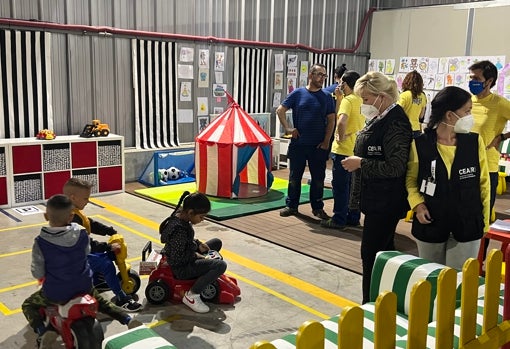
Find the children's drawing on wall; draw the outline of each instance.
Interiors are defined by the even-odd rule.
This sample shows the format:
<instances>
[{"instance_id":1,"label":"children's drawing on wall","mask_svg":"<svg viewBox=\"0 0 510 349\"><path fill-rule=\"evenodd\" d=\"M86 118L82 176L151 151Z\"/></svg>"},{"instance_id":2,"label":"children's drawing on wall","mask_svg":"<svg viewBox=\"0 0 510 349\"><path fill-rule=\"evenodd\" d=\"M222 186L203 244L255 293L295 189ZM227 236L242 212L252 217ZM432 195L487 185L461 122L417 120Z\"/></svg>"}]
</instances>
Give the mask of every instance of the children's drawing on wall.
<instances>
[{"instance_id":1,"label":"children's drawing on wall","mask_svg":"<svg viewBox=\"0 0 510 349\"><path fill-rule=\"evenodd\" d=\"M215 52L215 70L218 71L224 71L224 67L225 62L224 61L225 57L225 53L223 52Z\"/></svg>"},{"instance_id":2,"label":"children's drawing on wall","mask_svg":"<svg viewBox=\"0 0 510 349\"><path fill-rule=\"evenodd\" d=\"M182 47L180 51L180 56L179 60L182 62L193 62L194 56L194 49L189 47Z\"/></svg>"},{"instance_id":3,"label":"children's drawing on wall","mask_svg":"<svg viewBox=\"0 0 510 349\"><path fill-rule=\"evenodd\" d=\"M418 70L418 58L414 57L412 57L410 58L409 71L411 71Z\"/></svg>"},{"instance_id":4,"label":"children's drawing on wall","mask_svg":"<svg viewBox=\"0 0 510 349\"><path fill-rule=\"evenodd\" d=\"M250 115L256 122L265 132L268 136L270 133L270 114L268 113L252 113L254 114L250 114Z\"/></svg>"},{"instance_id":5,"label":"children's drawing on wall","mask_svg":"<svg viewBox=\"0 0 510 349\"><path fill-rule=\"evenodd\" d=\"M385 72L383 72L387 75L392 75L394 74L395 60L393 59L386 59L385 66Z\"/></svg>"},{"instance_id":6,"label":"children's drawing on wall","mask_svg":"<svg viewBox=\"0 0 510 349\"><path fill-rule=\"evenodd\" d=\"M444 84L445 79L445 75L443 74L436 74L435 85L435 90L440 90L444 88L445 86L445 82Z\"/></svg>"},{"instance_id":7,"label":"children's drawing on wall","mask_svg":"<svg viewBox=\"0 0 510 349\"><path fill-rule=\"evenodd\" d=\"M429 59L425 57L422 57L418 59L418 67L417 71L421 74L424 74L428 72L429 60Z\"/></svg>"},{"instance_id":8,"label":"children's drawing on wall","mask_svg":"<svg viewBox=\"0 0 510 349\"><path fill-rule=\"evenodd\" d=\"M297 67L298 60L298 56L296 55L288 55L287 62L287 66L293 67Z\"/></svg>"},{"instance_id":9,"label":"children's drawing on wall","mask_svg":"<svg viewBox=\"0 0 510 349\"><path fill-rule=\"evenodd\" d=\"M402 84L404 79L406 75L405 73L398 73L395 78L396 83L399 90L400 92L402 89Z\"/></svg>"},{"instance_id":10,"label":"children's drawing on wall","mask_svg":"<svg viewBox=\"0 0 510 349\"><path fill-rule=\"evenodd\" d=\"M279 90L283 89L283 73L281 72L275 72L275 76L274 87L275 90Z\"/></svg>"},{"instance_id":11,"label":"children's drawing on wall","mask_svg":"<svg viewBox=\"0 0 510 349\"><path fill-rule=\"evenodd\" d=\"M198 132L199 134L206 129L209 124L209 117L205 116L202 116L198 117Z\"/></svg>"},{"instance_id":12,"label":"children's drawing on wall","mask_svg":"<svg viewBox=\"0 0 510 349\"><path fill-rule=\"evenodd\" d=\"M306 87L308 82L308 78L306 77L301 76L299 80L299 87Z\"/></svg>"},{"instance_id":13,"label":"children's drawing on wall","mask_svg":"<svg viewBox=\"0 0 510 349\"><path fill-rule=\"evenodd\" d=\"M197 100L197 115L207 115L209 114L208 107L208 98L206 97L198 97Z\"/></svg>"},{"instance_id":14,"label":"children's drawing on wall","mask_svg":"<svg viewBox=\"0 0 510 349\"><path fill-rule=\"evenodd\" d=\"M187 82L182 81L184 82L181 82L180 91L180 101L191 101L192 96L191 95L191 82L185 81Z\"/></svg>"},{"instance_id":15,"label":"children's drawing on wall","mask_svg":"<svg viewBox=\"0 0 510 349\"><path fill-rule=\"evenodd\" d=\"M205 49L200 49L199 52L199 67L202 68L209 68L209 50Z\"/></svg>"},{"instance_id":16,"label":"children's drawing on wall","mask_svg":"<svg viewBox=\"0 0 510 349\"><path fill-rule=\"evenodd\" d=\"M289 94L294 91L295 87L295 82L294 78L288 78L287 85L287 93Z\"/></svg>"},{"instance_id":17,"label":"children's drawing on wall","mask_svg":"<svg viewBox=\"0 0 510 349\"><path fill-rule=\"evenodd\" d=\"M438 73L439 59L440 58L429 58L428 63L428 69L427 73L432 74L436 74Z\"/></svg>"},{"instance_id":18,"label":"children's drawing on wall","mask_svg":"<svg viewBox=\"0 0 510 349\"><path fill-rule=\"evenodd\" d=\"M215 82L218 84L222 84L223 82L223 72L215 72Z\"/></svg>"},{"instance_id":19,"label":"children's drawing on wall","mask_svg":"<svg viewBox=\"0 0 510 349\"><path fill-rule=\"evenodd\" d=\"M187 64L178 64L178 78L183 79L193 79L193 65Z\"/></svg>"},{"instance_id":20,"label":"children's drawing on wall","mask_svg":"<svg viewBox=\"0 0 510 349\"><path fill-rule=\"evenodd\" d=\"M198 87L201 88L205 88L209 87L209 69L207 68L199 68L199 72Z\"/></svg>"},{"instance_id":21,"label":"children's drawing on wall","mask_svg":"<svg viewBox=\"0 0 510 349\"><path fill-rule=\"evenodd\" d=\"M464 74L455 74L455 80L454 85L461 88L465 88L469 86L467 84L466 81L466 75Z\"/></svg>"},{"instance_id":22,"label":"children's drawing on wall","mask_svg":"<svg viewBox=\"0 0 510 349\"><path fill-rule=\"evenodd\" d=\"M301 61L300 66L300 76L306 76L308 75L309 63L308 61Z\"/></svg>"},{"instance_id":23,"label":"children's drawing on wall","mask_svg":"<svg viewBox=\"0 0 510 349\"><path fill-rule=\"evenodd\" d=\"M439 57L439 61L438 72L440 74L444 74L448 72L448 57L441 57L440 59Z\"/></svg>"},{"instance_id":24,"label":"children's drawing on wall","mask_svg":"<svg viewBox=\"0 0 510 349\"><path fill-rule=\"evenodd\" d=\"M274 55L275 59L275 70L276 72L283 71L283 67L284 55L282 54L276 54Z\"/></svg>"},{"instance_id":25,"label":"children's drawing on wall","mask_svg":"<svg viewBox=\"0 0 510 349\"><path fill-rule=\"evenodd\" d=\"M281 92L275 92L273 98L273 102L272 106L275 108L277 108L281 103Z\"/></svg>"},{"instance_id":26,"label":"children's drawing on wall","mask_svg":"<svg viewBox=\"0 0 510 349\"><path fill-rule=\"evenodd\" d=\"M435 87L436 81L435 77L436 78L435 74L422 74L424 86L423 88L426 89L434 89Z\"/></svg>"},{"instance_id":27,"label":"children's drawing on wall","mask_svg":"<svg viewBox=\"0 0 510 349\"><path fill-rule=\"evenodd\" d=\"M224 109L223 107L215 107L213 108L214 114L219 114L223 113Z\"/></svg>"},{"instance_id":28,"label":"children's drawing on wall","mask_svg":"<svg viewBox=\"0 0 510 349\"><path fill-rule=\"evenodd\" d=\"M454 83L455 74L446 74L445 77L445 86L452 86Z\"/></svg>"},{"instance_id":29,"label":"children's drawing on wall","mask_svg":"<svg viewBox=\"0 0 510 349\"><path fill-rule=\"evenodd\" d=\"M224 97L226 96L225 92L227 89L227 85L225 84L213 84L213 96L216 97Z\"/></svg>"},{"instance_id":30,"label":"children's drawing on wall","mask_svg":"<svg viewBox=\"0 0 510 349\"><path fill-rule=\"evenodd\" d=\"M193 123L193 110L191 109L178 109L177 114L179 123Z\"/></svg>"},{"instance_id":31,"label":"children's drawing on wall","mask_svg":"<svg viewBox=\"0 0 510 349\"><path fill-rule=\"evenodd\" d=\"M385 60L377 60L377 71L384 74L385 70L385 64L386 64Z\"/></svg>"}]
</instances>

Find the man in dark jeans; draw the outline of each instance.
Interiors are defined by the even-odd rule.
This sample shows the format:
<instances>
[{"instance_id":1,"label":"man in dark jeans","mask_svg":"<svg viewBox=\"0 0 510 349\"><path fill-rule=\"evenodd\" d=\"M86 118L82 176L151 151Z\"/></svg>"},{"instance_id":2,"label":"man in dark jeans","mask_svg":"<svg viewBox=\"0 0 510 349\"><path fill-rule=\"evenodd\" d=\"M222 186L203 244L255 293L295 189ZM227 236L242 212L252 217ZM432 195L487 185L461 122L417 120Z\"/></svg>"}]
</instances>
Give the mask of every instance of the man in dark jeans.
<instances>
[{"instance_id":1,"label":"man in dark jeans","mask_svg":"<svg viewBox=\"0 0 510 349\"><path fill-rule=\"evenodd\" d=\"M298 207L301 194L301 183L304 171L307 164L311 175L310 188L310 201L313 215L321 219L326 219L330 217L324 212L323 193L326 166L335 122L335 105L331 96L324 92L322 87L327 76L325 66L321 64L314 64L310 69L308 79L308 85L297 89L290 93L277 109L276 113L287 135L291 136L291 140L286 157L290 160L288 194L286 201L286 207L280 211L280 216L287 217L298 213ZM292 119L293 125L288 124L285 113L292 108Z\"/></svg>"}]
</instances>

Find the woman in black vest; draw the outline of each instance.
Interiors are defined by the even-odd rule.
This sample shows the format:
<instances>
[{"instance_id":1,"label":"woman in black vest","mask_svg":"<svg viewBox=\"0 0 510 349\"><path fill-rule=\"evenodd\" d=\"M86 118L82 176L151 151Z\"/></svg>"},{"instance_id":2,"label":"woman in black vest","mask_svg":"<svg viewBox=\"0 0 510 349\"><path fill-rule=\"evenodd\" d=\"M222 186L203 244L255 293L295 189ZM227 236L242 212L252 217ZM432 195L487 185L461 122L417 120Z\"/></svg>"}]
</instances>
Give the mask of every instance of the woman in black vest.
<instances>
[{"instance_id":1,"label":"woman in black vest","mask_svg":"<svg viewBox=\"0 0 510 349\"><path fill-rule=\"evenodd\" d=\"M398 98L398 91L395 81L388 79L384 74L377 72L369 72L357 80L354 89L354 93L360 96L363 101L361 112L367 119L367 124L357 137L354 150L354 156L347 157L341 162L344 168L353 173L351 186L350 209L360 209L364 216L361 255L363 267L363 304L370 300L369 296L371 275L377 251L394 250L394 234L399 219L405 216L407 205L405 183L407 164L412 136L412 131L410 123L404 111L396 102Z\"/></svg>"},{"instance_id":2,"label":"woman in black vest","mask_svg":"<svg viewBox=\"0 0 510 349\"><path fill-rule=\"evenodd\" d=\"M406 182L409 202L414 212L412 227L412 234L417 240L419 256L428 260L449 266L460 270L468 257L477 258L481 237L489 229L490 201L490 192L489 175L485 147L482 138L470 131L473 124L471 94L458 87L450 86L440 90L431 103L431 111L430 120L423 134L416 139L411 149Z\"/></svg>"}]
</instances>

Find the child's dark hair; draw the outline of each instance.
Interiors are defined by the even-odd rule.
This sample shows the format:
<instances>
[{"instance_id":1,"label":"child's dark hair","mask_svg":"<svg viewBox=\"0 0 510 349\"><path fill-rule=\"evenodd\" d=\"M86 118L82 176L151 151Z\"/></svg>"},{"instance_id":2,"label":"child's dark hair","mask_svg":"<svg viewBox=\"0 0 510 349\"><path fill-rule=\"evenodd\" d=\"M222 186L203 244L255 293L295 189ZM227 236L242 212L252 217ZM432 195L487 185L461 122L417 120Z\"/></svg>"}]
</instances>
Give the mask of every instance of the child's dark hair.
<instances>
[{"instance_id":1,"label":"child's dark hair","mask_svg":"<svg viewBox=\"0 0 510 349\"><path fill-rule=\"evenodd\" d=\"M46 204L46 213L50 222L56 226L64 226L69 223L69 218L72 211L73 205L71 201L67 195L56 194L49 198Z\"/></svg>"},{"instance_id":2,"label":"child's dark hair","mask_svg":"<svg viewBox=\"0 0 510 349\"><path fill-rule=\"evenodd\" d=\"M181 206L183 210L188 210L192 209L195 214L201 214L208 213L211 209L211 205L209 200L206 195L199 192L195 192L191 194L189 191L184 191L172 215L176 214Z\"/></svg>"}]
</instances>

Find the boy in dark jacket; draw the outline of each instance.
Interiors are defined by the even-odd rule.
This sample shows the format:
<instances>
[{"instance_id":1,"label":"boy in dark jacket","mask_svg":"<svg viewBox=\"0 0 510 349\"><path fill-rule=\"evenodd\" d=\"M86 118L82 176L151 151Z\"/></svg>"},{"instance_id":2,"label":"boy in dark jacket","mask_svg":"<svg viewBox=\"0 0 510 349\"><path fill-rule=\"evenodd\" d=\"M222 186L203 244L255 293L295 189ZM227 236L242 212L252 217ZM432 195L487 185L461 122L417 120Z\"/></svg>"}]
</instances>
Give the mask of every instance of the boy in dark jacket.
<instances>
[{"instance_id":1,"label":"boy in dark jacket","mask_svg":"<svg viewBox=\"0 0 510 349\"><path fill-rule=\"evenodd\" d=\"M66 195L54 195L48 200L46 212L44 216L49 222L49 226L42 228L40 234L35 238L32 250L32 258L31 269L32 275L42 283L42 287L23 302L22 310L30 325L38 335L37 342L39 348L48 347L57 337L56 332L46 327L39 310L53 304L63 304L77 296L88 293L93 295L99 303L99 310L113 317L123 324L131 323L131 317L121 309L101 297L92 287L92 274L87 261L87 256L90 251L89 237L85 229L81 225L71 222L73 217L71 200Z\"/></svg>"}]
</instances>

